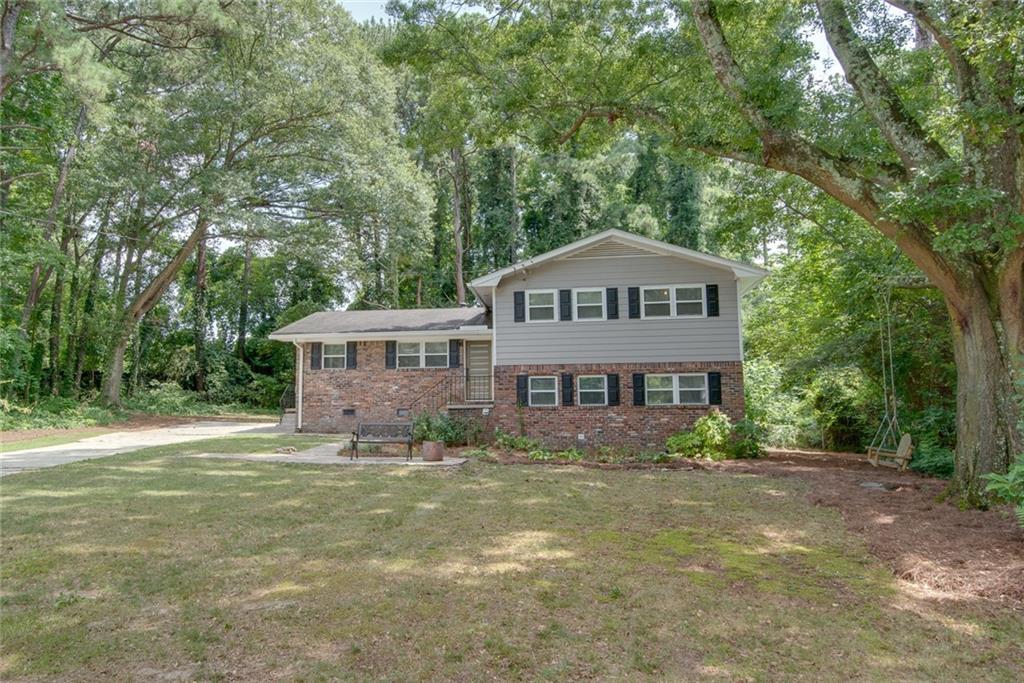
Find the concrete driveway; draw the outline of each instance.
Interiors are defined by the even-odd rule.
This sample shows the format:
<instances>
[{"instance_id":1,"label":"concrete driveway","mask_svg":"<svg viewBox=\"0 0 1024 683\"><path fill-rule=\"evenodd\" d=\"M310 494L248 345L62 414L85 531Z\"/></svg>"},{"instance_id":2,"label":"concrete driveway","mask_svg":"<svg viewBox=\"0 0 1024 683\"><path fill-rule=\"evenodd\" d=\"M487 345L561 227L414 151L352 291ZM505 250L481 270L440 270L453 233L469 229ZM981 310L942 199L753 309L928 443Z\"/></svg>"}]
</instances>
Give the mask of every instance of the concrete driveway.
<instances>
[{"instance_id":1,"label":"concrete driveway","mask_svg":"<svg viewBox=\"0 0 1024 683\"><path fill-rule=\"evenodd\" d=\"M103 457L154 446L174 444L233 434L252 433L268 433L278 431L278 425L274 423L204 421L156 429L137 431L116 432L88 438L76 442L4 453L0 454L0 477L22 471L50 467L81 460Z\"/></svg>"}]
</instances>

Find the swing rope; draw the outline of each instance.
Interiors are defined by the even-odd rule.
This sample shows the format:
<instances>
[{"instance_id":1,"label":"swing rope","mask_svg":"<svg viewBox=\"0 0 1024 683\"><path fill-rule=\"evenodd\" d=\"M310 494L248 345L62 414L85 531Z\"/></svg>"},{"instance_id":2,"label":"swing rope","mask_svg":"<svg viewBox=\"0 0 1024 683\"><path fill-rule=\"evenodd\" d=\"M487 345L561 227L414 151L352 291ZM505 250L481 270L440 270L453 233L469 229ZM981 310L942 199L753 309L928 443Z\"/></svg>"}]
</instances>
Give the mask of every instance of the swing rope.
<instances>
[{"instance_id":1,"label":"swing rope","mask_svg":"<svg viewBox=\"0 0 1024 683\"><path fill-rule=\"evenodd\" d=\"M880 319L880 344L882 375L883 403L883 416L869 447L869 452L881 449L895 450L903 435L899 422L892 345L891 289L885 288L879 297Z\"/></svg>"}]
</instances>

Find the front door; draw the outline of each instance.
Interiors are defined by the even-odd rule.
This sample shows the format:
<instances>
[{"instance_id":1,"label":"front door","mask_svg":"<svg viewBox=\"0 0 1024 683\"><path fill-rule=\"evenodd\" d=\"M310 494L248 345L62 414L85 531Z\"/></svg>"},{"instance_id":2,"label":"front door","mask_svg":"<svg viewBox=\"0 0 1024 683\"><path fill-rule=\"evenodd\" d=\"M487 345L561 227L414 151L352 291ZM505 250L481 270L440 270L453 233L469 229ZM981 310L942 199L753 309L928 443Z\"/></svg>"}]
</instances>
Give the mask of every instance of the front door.
<instances>
[{"instance_id":1,"label":"front door","mask_svg":"<svg viewBox=\"0 0 1024 683\"><path fill-rule=\"evenodd\" d=\"M492 373L491 350L492 345L490 341L467 341L465 342L466 350L466 400L470 402L479 401L492 401Z\"/></svg>"}]
</instances>

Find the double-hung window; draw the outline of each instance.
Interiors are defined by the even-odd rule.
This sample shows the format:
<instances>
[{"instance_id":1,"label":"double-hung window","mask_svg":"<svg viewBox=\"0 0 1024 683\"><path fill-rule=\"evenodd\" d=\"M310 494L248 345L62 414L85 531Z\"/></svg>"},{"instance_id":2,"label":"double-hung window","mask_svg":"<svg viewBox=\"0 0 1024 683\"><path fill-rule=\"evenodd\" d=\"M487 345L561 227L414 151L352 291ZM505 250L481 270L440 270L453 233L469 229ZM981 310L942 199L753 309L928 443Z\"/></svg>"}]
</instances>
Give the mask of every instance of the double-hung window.
<instances>
[{"instance_id":1,"label":"double-hung window","mask_svg":"<svg viewBox=\"0 0 1024 683\"><path fill-rule=\"evenodd\" d=\"M685 317L689 316L698 317L703 316L705 312L705 287L702 285L688 285L674 288L674 293L675 315L679 317Z\"/></svg>"},{"instance_id":2,"label":"double-hung window","mask_svg":"<svg viewBox=\"0 0 1024 683\"><path fill-rule=\"evenodd\" d=\"M557 378L553 376L531 376L528 380L529 396L528 398L530 406L557 406Z\"/></svg>"},{"instance_id":3,"label":"double-hung window","mask_svg":"<svg viewBox=\"0 0 1024 683\"><path fill-rule=\"evenodd\" d=\"M708 400L707 374L690 374L658 375L648 374L645 379L645 400L647 405L706 405Z\"/></svg>"},{"instance_id":4,"label":"double-hung window","mask_svg":"<svg viewBox=\"0 0 1024 683\"><path fill-rule=\"evenodd\" d=\"M580 406L604 406L608 404L607 387L607 375L595 375L593 376L578 376L577 381L577 386L578 402Z\"/></svg>"},{"instance_id":5,"label":"double-hung window","mask_svg":"<svg viewBox=\"0 0 1024 683\"><path fill-rule=\"evenodd\" d=\"M399 341L396 346L397 368L448 368L448 341L405 342Z\"/></svg>"},{"instance_id":6,"label":"double-hung window","mask_svg":"<svg viewBox=\"0 0 1024 683\"><path fill-rule=\"evenodd\" d=\"M573 290L574 320L604 320L606 316L605 299L605 290L601 288L594 288L592 289L577 289Z\"/></svg>"},{"instance_id":7,"label":"double-hung window","mask_svg":"<svg viewBox=\"0 0 1024 683\"><path fill-rule=\"evenodd\" d=\"M705 313L705 285L650 286L641 288L642 318L677 317L703 317Z\"/></svg>"},{"instance_id":8,"label":"double-hung window","mask_svg":"<svg viewBox=\"0 0 1024 683\"><path fill-rule=\"evenodd\" d=\"M346 368L346 344L328 344L324 343L322 348L323 350L323 368L340 369Z\"/></svg>"},{"instance_id":9,"label":"double-hung window","mask_svg":"<svg viewBox=\"0 0 1024 683\"><path fill-rule=\"evenodd\" d=\"M556 320L556 290L544 290L542 291L528 291L526 294L526 318L528 322L547 322Z\"/></svg>"}]
</instances>

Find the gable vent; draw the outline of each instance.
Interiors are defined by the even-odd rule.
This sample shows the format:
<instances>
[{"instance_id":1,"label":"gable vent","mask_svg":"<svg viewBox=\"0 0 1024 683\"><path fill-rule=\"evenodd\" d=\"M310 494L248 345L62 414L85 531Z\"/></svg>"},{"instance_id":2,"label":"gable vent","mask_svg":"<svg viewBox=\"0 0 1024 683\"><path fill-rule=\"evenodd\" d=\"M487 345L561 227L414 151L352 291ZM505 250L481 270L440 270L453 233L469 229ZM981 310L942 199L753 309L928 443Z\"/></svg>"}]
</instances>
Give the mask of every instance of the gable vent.
<instances>
[{"instance_id":1,"label":"gable vent","mask_svg":"<svg viewBox=\"0 0 1024 683\"><path fill-rule=\"evenodd\" d=\"M606 240L565 258L570 259L578 259L647 256L657 256L653 252L614 240Z\"/></svg>"}]
</instances>

